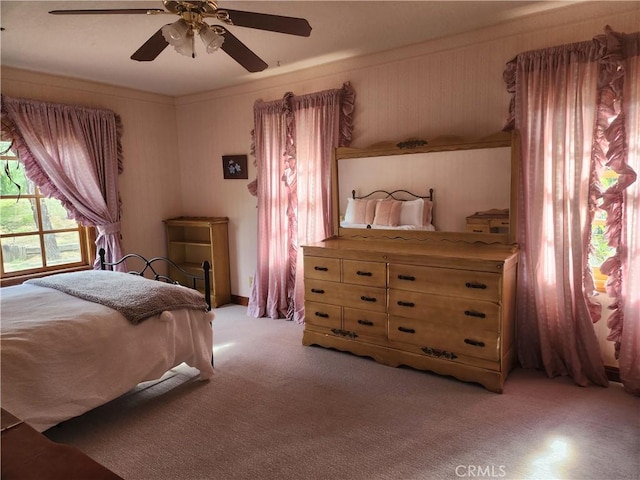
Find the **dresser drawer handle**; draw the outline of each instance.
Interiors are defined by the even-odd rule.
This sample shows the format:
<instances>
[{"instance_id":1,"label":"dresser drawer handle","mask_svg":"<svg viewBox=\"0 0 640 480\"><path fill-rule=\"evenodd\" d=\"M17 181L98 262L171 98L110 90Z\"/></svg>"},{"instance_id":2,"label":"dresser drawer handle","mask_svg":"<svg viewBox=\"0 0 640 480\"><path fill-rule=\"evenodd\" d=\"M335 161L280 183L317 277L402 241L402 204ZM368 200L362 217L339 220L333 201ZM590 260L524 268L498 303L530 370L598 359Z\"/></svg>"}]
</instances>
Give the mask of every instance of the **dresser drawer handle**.
<instances>
[{"instance_id":1,"label":"dresser drawer handle","mask_svg":"<svg viewBox=\"0 0 640 480\"><path fill-rule=\"evenodd\" d=\"M396 303L400 306L407 307L415 307L415 305L413 302L409 302L399 301Z\"/></svg>"},{"instance_id":2,"label":"dresser drawer handle","mask_svg":"<svg viewBox=\"0 0 640 480\"><path fill-rule=\"evenodd\" d=\"M487 288L486 284L479 283L475 282L469 282L465 283L465 285L467 288L479 289L485 289Z\"/></svg>"},{"instance_id":3,"label":"dresser drawer handle","mask_svg":"<svg viewBox=\"0 0 640 480\"><path fill-rule=\"evenodd\" d=\"M405 333L415 334L415 329L399 326L398 328L397 326L398 331Z\"/></svg>"},{"instance_id":4,"label":"dresser drawer handle","mask_svg":"<svg viewBox=\"0 0 640 480\"><path fill-rule=\"evenodd\" d=\"M357 323L361 325L369 326L373 326L374 324L373 322L369 320L364 320L361 319L357 320Z\"/></svg>"},{"instance_id":5,"label":"dresser drawer handle","mask_svg":"<svg viewBox=\"0 0 640 480\"><path fill-rule=\"evenodd\" d=\"M372 276L372 272L361 271L357 271L356 274L360 276L366 276L370 277Z\"/></svg>"},{"instance_id":6,"label":"dresser drawer handle","mask_svg":"<svg viewBox=\"0 0 640 480\"><path fill-rule=\"evenodd\" d=\"M336 335L337 335L351 339L355 339L359 336L354 332L334 328L330 331Z\"/></svg>"},{"instance_id":7,"label":"dresser drawer handle","mask_svg":"<svg viewBox=\"0 0 640 480\"><path fill-rule=\"evenodd\" d=\"M467 344L474 346L480 347L484 347L485 345L485 343L483 342L470 339L466 339L463 341Z\"/></svg>"},{"instance_id":8,"label":"dresser drawer handle","mask_svg":"<svg viewBox=\"0 0 640 480\"><path fill-rule=\"evenodd\" d=\"M414 281L416 280L415 276L402 275L398 275L397 277L399 280Z\"/></svg>"},{"instance_id":9,"label":"dresser drawer handle","mask_svg":"<svg viewBox=\"0 0 640 480\"><path fill-rule=\"evenodd\" d=\"M458 358L454 353L442 350L429 347L422 347L421 349L425 354L439 358L443 358L451 360Z\"/></svg>"},{"instance_id":10,"label":"dresser drawer handle","mask_svg":"<svg viewBox=\"0 0 640 480\"><path fill-rule=\"evenodd\" d=\"M485 313L473 311L467 310L463 313L467 316L469 316L481 318L485 318L487 316L484 314Z\"/></svg>"},{"instance_id":11,"label":"dresser drawer handle","mask_svg":"<svg viewBox=\"0 0 640 480\"><path fill-rule=\"evenodd\" d=\"M320 289L312 288L311 291L312 293L323 294L326 292L322 289Z\"/></svg>"},{"instance_id":12,"label":"dresser drawer handle","mask_svg":"<svg viewBox=\"0 0 640 480\"><path fill-rule=\"evenodd\" d=\"M315 312L315 316L323 318L329 318L329 314L322 312Z\"/></svg>"},{"instance_id":13,"label":"dresser drawer handle","mask_svg":"<svg viewBox=\"0 0 640 480\"><path fill-rule=\"evenodd\" d=\"M374 297L360 296L361 300L368 302L375 302L378 300Z\"/></svg>"},{"instance_id":14,"label":"dresser drawer handle","mask_svg":"<svg viewBox=\"0 0 640 480\"><path fill-rule=\"evenodd\" d=\"M315 266L314 269L314 270L319 271L326 271L324 272L328 271L328 267Z\"/></svg>"}]
</instances>

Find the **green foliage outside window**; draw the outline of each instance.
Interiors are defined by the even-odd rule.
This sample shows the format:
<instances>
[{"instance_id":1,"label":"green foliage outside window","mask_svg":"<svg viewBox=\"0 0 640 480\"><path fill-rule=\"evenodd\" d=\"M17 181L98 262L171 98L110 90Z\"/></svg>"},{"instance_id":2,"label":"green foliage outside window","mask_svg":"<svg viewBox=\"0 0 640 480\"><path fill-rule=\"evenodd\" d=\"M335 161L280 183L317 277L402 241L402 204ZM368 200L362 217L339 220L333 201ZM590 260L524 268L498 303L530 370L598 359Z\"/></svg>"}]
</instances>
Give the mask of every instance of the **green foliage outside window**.
<instances>
[{"instance_id":1,"label":"green foliage outside window","mask_svg":"<svg viewBox=\"0 0 640 480\"><path fill-rule=\"evenodd\" d=\"M55 267L75 265L83 263L82 234L82 228L70 218L59 200L42 197L36 186L26 178L23 168L13 154L8 151L2 157L3 166L0 175L0 243L2 250L2 276L48 270ZM5 152L10 145L6 142L0 142L0 151Z\"/></svg>"},{"instance_id":2,"label":"green foliage outside window","mask_svg":"<svg viewBox=\"0 0 640 480\"><path fill-rule=\"evenodd\" d=\"M593 250L589 258L589 265L592 267L599 267L604 261L615 253L615 249L609 246L605 235L605 231L607 216L606 212L602 210L598 210L595 215L592 227L592 235L591 242ZM618 175L612 170L607 168L601 178L604 191L616 182Z\"/></svg>"}]
</instances>

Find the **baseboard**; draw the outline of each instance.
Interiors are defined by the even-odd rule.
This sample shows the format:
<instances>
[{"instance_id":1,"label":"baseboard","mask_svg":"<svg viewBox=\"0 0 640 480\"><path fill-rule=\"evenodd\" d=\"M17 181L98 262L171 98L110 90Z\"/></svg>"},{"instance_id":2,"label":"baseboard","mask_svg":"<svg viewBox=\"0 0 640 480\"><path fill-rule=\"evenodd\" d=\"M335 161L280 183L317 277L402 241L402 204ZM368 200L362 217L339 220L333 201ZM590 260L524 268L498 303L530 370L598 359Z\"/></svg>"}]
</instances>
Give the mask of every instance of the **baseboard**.
<instances>
[{"instance_id":1,"label":"baseboard","mask_svg":"<svg viewBox=\"0 0 640 480\"><path fill-rule=\"evenodd\" d=\"M621 383L619 368L617 367L609 366L605 366L605 372L609 381Z\"/></svg>"},{"instance_id":2,"label":"baseboard","mask_svg":"<svg viewBox=\"0 0 640 480\"><path fill-rule=\"evenodd\" d=\"M248 301L249 301L248 297L244 297L231 294L231 303L244 306L248 306Z\"/></svg>"}]
</instances>

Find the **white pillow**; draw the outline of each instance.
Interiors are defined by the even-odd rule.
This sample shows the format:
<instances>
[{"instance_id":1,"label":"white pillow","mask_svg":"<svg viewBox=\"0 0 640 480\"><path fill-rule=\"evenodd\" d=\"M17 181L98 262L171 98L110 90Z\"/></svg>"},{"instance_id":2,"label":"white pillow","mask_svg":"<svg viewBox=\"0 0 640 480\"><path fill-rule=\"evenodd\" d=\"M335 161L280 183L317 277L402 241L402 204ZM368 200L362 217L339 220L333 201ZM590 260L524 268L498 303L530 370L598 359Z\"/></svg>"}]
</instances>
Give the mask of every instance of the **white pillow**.
<instances>
[{"instance_id":1,"label":"white pillow","mask_svg":"<svg viewBox=\"0 0 640 480\"><path fill-rule=\"evenodd\" d=\"M344 217L344 221L351 224L353 223L354 217L355 203L353 198L352 197L348 197L347 201L347 205Z\"/></svg>"},{"instance_id":2,"label":"white pillow","mask_svg":"<svg viewBox=\"0 0 640 480\"><path fill-rule=\"evenodd\" d=\"M423 226L424 199L420 198L412 201L403 201L401 211L399 225L408 225Z\"/></svg>"}]
</instances>

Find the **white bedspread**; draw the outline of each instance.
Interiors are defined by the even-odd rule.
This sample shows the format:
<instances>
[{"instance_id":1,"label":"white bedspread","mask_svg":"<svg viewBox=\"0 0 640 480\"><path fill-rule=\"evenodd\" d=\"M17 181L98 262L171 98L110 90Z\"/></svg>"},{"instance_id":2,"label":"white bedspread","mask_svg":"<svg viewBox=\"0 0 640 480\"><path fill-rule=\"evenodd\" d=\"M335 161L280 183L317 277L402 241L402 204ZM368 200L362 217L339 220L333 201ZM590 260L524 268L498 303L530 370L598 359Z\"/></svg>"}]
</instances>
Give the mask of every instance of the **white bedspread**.
<instances>
[{"instance_id":1,"label":"white bedspread","mask_svg":"<svg viewBox=\"0 0 640 480\"><path fill-rule=\"evenodd\" d=\"M1 311L1 399L2 407L41 431L112 400L125 393L141 382L159 378L168 370L184 362L200 370L200 379L209 379L213 374L211 363L213 337L211 323L214 313L192 310L167 311L135 326L119 313L107 307L81 299L53 289L27 284L0 289Z\"/></svg>"}]
</instances>

